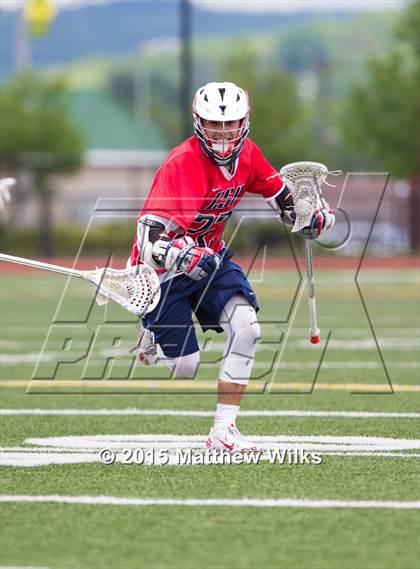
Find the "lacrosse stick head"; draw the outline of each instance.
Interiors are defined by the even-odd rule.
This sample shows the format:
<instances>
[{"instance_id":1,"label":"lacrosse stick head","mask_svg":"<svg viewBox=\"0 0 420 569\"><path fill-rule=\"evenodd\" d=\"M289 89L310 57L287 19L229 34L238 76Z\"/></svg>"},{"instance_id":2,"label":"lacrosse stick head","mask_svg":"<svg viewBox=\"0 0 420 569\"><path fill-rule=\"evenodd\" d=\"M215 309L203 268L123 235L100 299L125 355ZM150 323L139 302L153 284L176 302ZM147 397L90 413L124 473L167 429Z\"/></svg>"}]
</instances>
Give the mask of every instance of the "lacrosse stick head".
<instances>
[{"instance_id":1,"label":"lacrosse stick head","mask_svg":"<svg viewBox=\"0 0 420 569\"><path fill-rule=\"evenodd\" d=\"M12 187L16 184L16 179L12 177L8 177L6 178L0 179L0 190L8 189Z\"/></svg>"},{"instance_id":2,"label":"lacrosse stick head","mask_svg":"<svg viewBox=\"0 0 420 569\"><path fill-rule=\"evenodd\" d=\"M100 304L104 304L106 299L110 298L132 313L138 316L143 316L154 309L160 300L160 285L158 277L155 271L147 265L139 265L123 271L109 268L103 268L92 271L84 271L82 276L93 283L98 290L97 296Z\"/></svg>"},{"instance_id":3,"label":"lacrosse stick head","mask_svg":"<svg viewBox=\"0 0 420 569\"><path fill-rule=\"evenodd\" d=\"M322 209L326 203L322 195L322 186L329 174L338 174L339 172L330 172L324 164L315 162L306 161L302 161L288 164L282 167L279 173L281 178L286 184L293 196L294 206L296 217L292 231L295 232L301 230L309 224L311 219L314 208Z\"/></svg>"},{"instance_id":4,"label":"lacrosse stick head","mask_svg":"<svg viewBox=\"0 0 420 569\"><path fill-rule=\"evenodd\" d=\"M7 178L0 179L0 210L4 209L4 204L9 202L11 201L10 190L16 183L16 179L14 178L9 177Z\"/></svg>"}]
</instances>

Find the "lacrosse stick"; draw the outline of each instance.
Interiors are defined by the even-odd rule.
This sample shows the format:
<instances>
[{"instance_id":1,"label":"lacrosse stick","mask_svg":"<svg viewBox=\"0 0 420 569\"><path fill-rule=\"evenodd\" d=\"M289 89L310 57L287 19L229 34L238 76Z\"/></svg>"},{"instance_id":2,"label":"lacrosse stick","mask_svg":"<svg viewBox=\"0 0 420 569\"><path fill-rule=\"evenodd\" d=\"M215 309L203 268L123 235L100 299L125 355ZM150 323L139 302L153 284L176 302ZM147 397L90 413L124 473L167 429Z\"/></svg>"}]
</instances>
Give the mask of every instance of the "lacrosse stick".
<instances>
[{"instance_id":1,"label":"lacrosse stick","mask_svg":"<svg viewBox=\"0 0 420 569\"><path fill-rule=\"evenodd\" d=\"M83 271L9 255L0 254L0 261L4 261L69 275L87 280L95 286L98 291L96 298L98 304L105 304L110 298L130 312L141 317L155 308L160 299L160 284L156 272L150 267L146 265L141 265L125 270L119 270L108 268L98 268L94 270Z\"/></svg>"},{"instance_id":2,"label":"lacrosse stick","mask_svg":"<svg viewBox=\"0 0 420 569\"><path fill-rule=\"evenodd\" d=\"M279 173L281 178L286 184L292 194L294 203L294 209L296 216L292 230L292 232L297 232L310 224L312 217L314 208L322 209L328 206L322 194L321 188L324 183L330 187L334 187L326 182L327 174L340 175L341 171L329 172L326 166L320 163L303 161L289 164L282 167ZM305 249L307 280L308 297L310 316L310 342L316 344L320 342L320 330L317 323L317 317L313 265L312 245L310 240L305 240Z\"/></svg>"},{"instance_id":3,"label":"lacrosse stick","mask_svg":"<svg viewBox=\"0 0 420 569\"><path fill-rule=\"evenodd\" d=\"M6 178L0 179L0 210L4 209L5 204L11 200L10 193L10 188L14 186L16 183L16 179L14 178L8 177L10 178Z\"/></svg>"}]
</instances>

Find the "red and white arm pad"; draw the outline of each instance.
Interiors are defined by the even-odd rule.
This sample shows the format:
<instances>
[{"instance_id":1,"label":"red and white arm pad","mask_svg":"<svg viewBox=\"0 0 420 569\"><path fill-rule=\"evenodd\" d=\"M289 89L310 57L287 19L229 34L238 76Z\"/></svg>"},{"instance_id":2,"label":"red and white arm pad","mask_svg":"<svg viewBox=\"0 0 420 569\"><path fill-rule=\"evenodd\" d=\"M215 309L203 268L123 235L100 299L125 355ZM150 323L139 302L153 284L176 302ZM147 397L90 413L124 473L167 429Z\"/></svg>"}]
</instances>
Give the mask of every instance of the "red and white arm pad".
<instances>
[{"instance_id":1,"label":"red and white arm pad","mask_svg":"<svg viewBox=\"0 0 420 569\"><path fill-rule=\"evenodd\" d=\"M170 240L167 233L171 229L168 225L170 221L157 216L145 215L139 219L137 226L137 245L139 252L140 260L151 267L156 270L164 268L163 258L155 254L154 249L156 243L168 244Z\"/></svg>"}]
</instances>

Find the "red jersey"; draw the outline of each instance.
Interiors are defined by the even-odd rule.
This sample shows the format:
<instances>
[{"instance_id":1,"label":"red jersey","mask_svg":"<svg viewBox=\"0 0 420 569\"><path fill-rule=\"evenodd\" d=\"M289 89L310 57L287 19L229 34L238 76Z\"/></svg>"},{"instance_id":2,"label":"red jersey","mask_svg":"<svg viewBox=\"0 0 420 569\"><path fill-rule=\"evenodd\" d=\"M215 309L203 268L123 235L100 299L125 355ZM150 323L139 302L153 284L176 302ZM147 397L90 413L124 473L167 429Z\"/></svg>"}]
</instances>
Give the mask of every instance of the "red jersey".
<instances>
[{"instance_id":1,"label":"red jersey","mask_svg":"<svg viewBox=\"0 0 420 569\"><path fill-rule=\"evenodd\" d=\"M207 246L218 252L224 247L223 232L226 222L245 193L261 194L265 199L271 199L279 193L283 187L283 183L274 167L267 162L258 146L248 138L245 142L231 175L226 168L217 165L204 155L197 137L193 136L172 150L157 172L139 218L147 214L152 214L170 220L180 228L182 233L191 237L201 246ZM139 253L136 238L132 249L130 263L134 265L139 263Z\"/></svg>"}]
</instances>

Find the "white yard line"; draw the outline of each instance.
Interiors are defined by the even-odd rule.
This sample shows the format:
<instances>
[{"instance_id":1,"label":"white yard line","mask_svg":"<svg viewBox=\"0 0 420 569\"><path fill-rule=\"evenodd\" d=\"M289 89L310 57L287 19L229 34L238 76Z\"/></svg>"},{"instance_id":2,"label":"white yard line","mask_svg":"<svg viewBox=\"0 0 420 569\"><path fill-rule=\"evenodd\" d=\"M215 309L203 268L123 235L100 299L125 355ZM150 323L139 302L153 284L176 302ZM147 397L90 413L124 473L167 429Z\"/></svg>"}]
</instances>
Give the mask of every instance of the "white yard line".
<instances>
[{"instance_id":1,"label":"white yard line","mask_svg":"<svg viewBox=\"0 0 420 569\"><path fill-rule=\"evenodd\" d=\"M418 350L419 342L417 338L386 337L386 338L378 336L378 341L382 349L386 349L390 351L395 351ZM344 339L339 339L331 338L329 348L337 348L341 350L377 350L375 339L371 337L372 338L366 338L354 340ZM291 343L290 344L291 346L305 348L307 347L307 340L302 339Z\"/></svg>"},{"instance_id":2,"label":"white yard line","mask_svg":"<svg viewBox=\"0 0 420 569\"><path fill-rule=\"evenodd\" d=\"M190 463L182 460L182 453L207 453L204 435L146 434L116 435L97 435L70 436L41 438L29 438L24 441L25 446L0 448L0 462L3 466L28 467L57 464L100 463L103 450L113 456L112 463L130 463L137 460L139 465L150 466L166 465L181 466L209 465L211 461L198 464L191 459ZM277 435L275 436L253 436L253 440L263 451L259 461L271 461L273 451L277 457L279 450L283 453L316 453L323 455L354 457L373 457L397 459L419 459L420 440L357 436L331 436L299 435L291 436ZM163 464L159 457L163 454L168 458Z\"/></svg>"},{"instance_id":3,"label":"white yard line","mask_svg":"<svg viewBox=\"0 0 420 569\"><path fill-rule=\"evenodd\" d=\"M170 433L168 434L94 435L66 436L61 437L29 438L25 440L25 444L32 445L73 449L81 448L86 449L91 448L99 450L103 448L111 448L118 449L144 447L154 447L175 448L184 447L204 448L204 442L207 434L193 435L178 435ZM414 439L403 439L387 437L357 436L289 435L257 436L251 438L256 443L268 448L277 447L287 447L326 450L382 451L399 450L420 450L420 440Z\"/></svg>"},{"instance_id":4,"label":"white yard line","mask_svg":"<svg viewBox=\"0 0 420 569\"><path fill-rule=\"evenodd\" d=\"M214 411L175 410L173 409L137 409L133 408L119 409L41 409L0 409L0 415L12 415L73 416L138 416L191 417L214 417ZM363 418L420 418L420 413L412 412L385 412L339 411L293 410L247 410L239 412L241 417L328 417Z\"/></svg>"},{"instance_id":5,"label":"white yard line","mask_svg":"<svg viewBox=\"0 0 420 569\"><path fill-rule=\"evenodd\" d=\"M5 348L18 349L25 351L32 351L40 348L41 341L34 336L34 332L40 332L39 327L34 327L32 331L28 330L25 326L15 328L11 327L7 327L7 334L3 334L4 338L0 340L0 348L5 349ZM379 337L389 338L393 338L397 337L399 341L403 340L412 340L419 337L420 332L418 327L409 327L402 324L399 326L387 326L383 324L376 326L376 332ZM361 341L372 338L371 332L367 324L365 327L340 327L334 326L332 329L332 339L352 339ZM216 340L204 342L202 337L198 339L200 347L200 351L223 350L224 343ZM290 330L289 337L295 340L301 340L305 333L301 328L297 327ZM73 339L72 346L74 350L81 350L86 347L85 343L81 340ZM285 324L280 324L274 327L279 332L285 329ZM270 334L268 333L262 337L268 341ZM260 344L257 349L263 347L265 344ZM16 335L19 339L13 339Z\"/></svg>"},{"instance_id":6,"label":"white yard line","mask_svg":"<svg viewBox=\"0 0 420 569\"><path fill-rule=\"evenodd\" d=\"M35 446L33 447L0 447L0 463L11 457L18 462L23 458L31 458L31 453L37 461L41 454L46 460L52 457L61 457L67 455L70 462L73 458L78 460L80 455L87 459L98 462L98 454L94 454L91 448L68 448ZM324 451L318 444L315 451L322 456L352 456L363 457L367 456L372 457L403 458L420 458L420 454L413 452L405 452L361 451L348 450L344 451ZM205 451L204 444L184 443L168 443L165 447L168 451L173 454L180 449L192 449L195 451ZM153 449L158 451L162 448L162 444L154 443L142 443L140 447L144 450ZM308 445L294 445L293 448L304 448L308 451ZM117 448L122 447L119 444Z\"/></svg>"},{"instance_id":7,"label":"white yard line","mask_svg":"<svg viewBox=\"0 0 420 569\"><path fill-rule=\"evenodd\" d=\"M272 348L263 347L258 351L272 354L271 358L275 361L257 362L254 363L254 369L261 369L272 370L275 364L276 369L289 370L303 370L305 369L316 370L319 364L318 360L310 362L296 362L280 361ZM322 363L322 368L334 370L345 369L383 369L381 361L331 361ZM31 353L3 353L0 357L0 361L2 365L10 365L29 364L36 363L39 359L39 352ZM403 361L393 361L387 362L387 367L398 369L420 369L420 361L412 360L405 360ZM62 351L55 353L45 353L42 357L42 362L53 362L58 361L63 355ZM127 350L113 350L111 355L115 358L131 360L135 355L127 352ZM111 356L107 350L99 353L104 357L94 357L89 360L91 365L98 365L103 364L105 358ZM201 360L200 367L205 369L214 367L214 363ZM205 355L217 351L217 347L212 347L212 350L204 351ZM166 370L166 366L162 363L156 365ZM397 348L396 351L402 351L407 348ZM355 346L346 348L356 350ZM306 342L301 347L308 347Z\"/></svg>"},{"instance_id":8,"label":"white yard line","mask_svg":"<svg viewBox=\"0 0 420 569\"><path fill-rule=\"evenodd\" d=\"M72 464L99 464L100 460L99 456L99 452L66 452L56 451L47 453L42 451L26 452L21 451L13 452L0 452L0 462L2 466L7 466L23 468L55 465ZM143 467L146 468L155 466L198 467L202 467L212 463L200 462L199 464L185 463L180 456L182 452L189 454L189 446L178 445L180 449L167 449L167 445L165 445L165 454L168 458L168 462L162 466L158 458L146 457ZM371 459L416 459L420 458L420 454L410 453L370 452L357 452L353 451L345 452L325 452L317 450L318 456L334 456L345 457L350 460L353 457L368 457ZM127 456L126 451L123 458L122 453L117 453L115 463L123 463ZM260 463L269 461L269 456L266 454L260 457ZM204 447L200 449L194 449L194 454L204 452ZM151 447L143 449L150 453ZM153 447L156 451L160 451L160 447Z\"/></svg>"},{"instance_id":9,"label":"white yard line","mask_svg":"<svg viewBox=\"0 0 420 569\"><path fill-rule=\"evenodd\" d=\"M317 451L323 456L343 456L350 457L348 456L357 457L374 457L397 458L420 458L420 454L416 453L407 453L385 452L371 452L367 451L361 452L354 451L348 452L337 451L337 452L322 452Z\"/></svg>"},{"instance_id":10,"label":"white yard line","mask_svg":"<svg viewBox=\"0 0 420 569\"><path fill-rule=\"evenodd\" d=\"M312 508L316 509L331 508L372 509L420 509L420 501L379 501L367 500L363 501L349 500L321 500L299 499L251 499L247 498L237 499L165 499L143 498L128 498L109 496L76 496L54 495L2 495L0 499L2 503L51 503L83 505L143 506L151 506L222 507L251 507L274 508Z\"/></svg>"}]
</instances>

